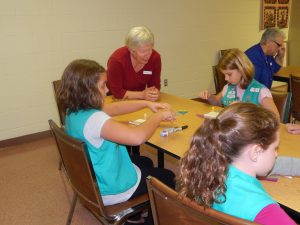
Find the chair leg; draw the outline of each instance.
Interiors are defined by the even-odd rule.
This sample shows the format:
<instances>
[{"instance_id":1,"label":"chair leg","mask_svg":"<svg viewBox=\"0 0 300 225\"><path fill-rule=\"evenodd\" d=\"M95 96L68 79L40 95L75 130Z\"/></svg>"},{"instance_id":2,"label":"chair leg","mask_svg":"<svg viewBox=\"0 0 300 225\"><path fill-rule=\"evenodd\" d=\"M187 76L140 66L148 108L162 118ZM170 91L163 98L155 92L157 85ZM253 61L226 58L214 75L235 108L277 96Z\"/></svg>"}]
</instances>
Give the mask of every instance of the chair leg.
<instances>
[{"instance_id":1,"label":"chair leg","mask_svg":"<svg viewBox=\"0 0 300 225\"><path fill-rule=\"evenodd\" d=\"M67 220L66 225L70 225L72 220L73 215L77 200L77 195L74 193L72 200L72 201L69 212Z\"/></svg>"}]
</instances>

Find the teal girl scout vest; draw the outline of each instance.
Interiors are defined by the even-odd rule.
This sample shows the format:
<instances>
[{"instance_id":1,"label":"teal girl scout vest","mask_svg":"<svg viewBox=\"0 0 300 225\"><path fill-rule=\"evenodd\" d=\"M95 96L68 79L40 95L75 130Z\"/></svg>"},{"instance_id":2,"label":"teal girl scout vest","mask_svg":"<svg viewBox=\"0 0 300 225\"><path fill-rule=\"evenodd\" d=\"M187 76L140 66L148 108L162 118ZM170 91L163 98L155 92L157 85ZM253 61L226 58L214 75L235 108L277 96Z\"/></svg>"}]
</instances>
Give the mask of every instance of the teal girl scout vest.
<instances>
[{"instance_id":1,"label":"teal girl scout vest","mask_svg":"<svg viewBox=\"0 0 300 225\"><path fill-rule=\"evenodd\" d=\"M228 88L226 93L223 97L221 101L223 106L227 106L231 104L232 102L236 101L249 102L254 104L259 105L259 96L261 89L266 86L264 86L254 79L253 79L250 84L249 84L242 97L242 99L239 99L237 95L237 90L236 85L228 84Z\"/></svg>"}]
</instances>

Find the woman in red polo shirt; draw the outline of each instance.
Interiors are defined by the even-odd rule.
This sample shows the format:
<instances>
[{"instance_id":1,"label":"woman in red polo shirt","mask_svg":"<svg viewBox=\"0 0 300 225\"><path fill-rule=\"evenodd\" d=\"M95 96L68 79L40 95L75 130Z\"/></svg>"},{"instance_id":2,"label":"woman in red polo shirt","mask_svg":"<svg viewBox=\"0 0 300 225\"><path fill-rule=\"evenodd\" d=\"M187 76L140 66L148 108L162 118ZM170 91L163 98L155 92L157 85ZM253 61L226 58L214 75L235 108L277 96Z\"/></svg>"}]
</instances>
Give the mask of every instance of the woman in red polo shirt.
<instances>
[{"instance_id":1,"label":"woman in red polo shirt","mask_svg":"<svg viewBox=\"0 0 300 225\"><path fill-rule=\"evenodd\" d=\"M151 101L155 101L159 98L161 66L161 61L160 54L153 49L154 45L154 35L147 27L132 27L126 37L125 43L126 45L116 50L110 57L107 64L108 88L113 96L118 99L143 99Z\"/></svg>"}]
</instances>

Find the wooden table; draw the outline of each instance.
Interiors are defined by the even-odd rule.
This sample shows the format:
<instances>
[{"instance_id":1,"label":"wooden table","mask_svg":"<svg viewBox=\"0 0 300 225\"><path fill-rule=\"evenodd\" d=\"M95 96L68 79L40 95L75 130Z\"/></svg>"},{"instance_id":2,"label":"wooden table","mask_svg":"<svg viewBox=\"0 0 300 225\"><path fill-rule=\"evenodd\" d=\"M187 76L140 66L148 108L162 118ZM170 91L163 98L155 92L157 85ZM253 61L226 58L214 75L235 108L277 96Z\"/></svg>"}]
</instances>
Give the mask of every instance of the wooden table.
<instances>
[{"instance_id":1,"label":"wooden table","mask_svg":"<svg viewBox=\"0 0 300 225\"><path fill-rule=\"evenodd\" d=\"M274 79L277 78L289 79L289 75L292 74L298 76L300 76L300 66L285 66L287 67L283 67L274 75Z\"/></svg>"},{"instance_id":2,"label":"wooden table","mask_svg":"<svg viewBox=\"0 0 300 225\"><path fill-rule=\"evenodd\" d=\"M288 177L280 177L277 182L265 181L261 181L264 187L267 191L276 201L285 206L299 213L300 211L300 177L286 178ZM296 135L290 134L286 131L285 125L281 124L280 131L280 143L278 153L281 156L288 156L300 158L300 147L299 143L300 135Z\"/></svg>"},{"instance_id":3,"label":"wooden table","mask_svg":"<svg viewBox=\"0 0 300 225\"><path fill-rule=\"evenodd\" d=\"M287 67L283 67L275 74L274 74L273 78L275 81L279 81L286 82L288 85L288 91L290 91L289 77L291 73L292 74L300 77L300 66L285 66Z\"/></svg>"},{"instance_id":4,"label":"wooden table","mask_svg":"<svg viewBox=\"0 0 300 225\"><path fill-rule=\"evenodd\" d=\"M183 98L164 93L161 93L160 101L169 103L174 111L176 112L179 110L187 110L188 114L177 116L177 121L172 123L168 122L162 122L153 135L146 143L154 147L158 150L158 167L164 167L163 154L165 153L173 156L177 158L182 157L184 153L188 148L191 141L192 136L196 130L202 123L204 119L197 116L197 114L202 114L206 113L210 111L212 107L209 105L201 103L196 101ZM135 120L140 118L144 118L144 114L147 114L149 116L152 114L149 109L145 109L134 113L129 114L116 117L118 121L126 122ZM188 128L180 132L174 133L166 137L161 137L160 132L164 129L170 127L182 126L184 125L188 125Z\"/></svg>"},{"instance_id":5,"label":"wooden table","mask_svg":"<svg viewBox=\"0 0 300 225\"><path fill-rule=\"evenodd\" d=\"M197 115L210 112L212 108L210 105L164 93L161 93L160 102L166 102L170 104L175 112L182 110L188 111L187 114L177 116L177 121L173 123L162 122L153 135L148 141L147 144L154 147L158 150L158 165L163 168L164 164L164 153L168 154L176 158L181 158L189 147L192 137L197 128L201 125L204 119ZM263 181L263 185L274 199L284 205L300 213L300 178L294 178L290 179L281 176L277 182ZM300 135L292 135L287 132L283 123L280 128L280 145L278 151L280 156L291 156L300 158L300 147L299 143ZM126 122L135 120L139 118L144 118L146 113L148 117L152 114L149 109L144 109L137 112L116 117L118 121ZM166 137L161 137L159 132L168 127L182 126L188 124L188 128L182 131L174 133ZM215 107L216 111L222 108Z\"/></svg>"}]
</instances>

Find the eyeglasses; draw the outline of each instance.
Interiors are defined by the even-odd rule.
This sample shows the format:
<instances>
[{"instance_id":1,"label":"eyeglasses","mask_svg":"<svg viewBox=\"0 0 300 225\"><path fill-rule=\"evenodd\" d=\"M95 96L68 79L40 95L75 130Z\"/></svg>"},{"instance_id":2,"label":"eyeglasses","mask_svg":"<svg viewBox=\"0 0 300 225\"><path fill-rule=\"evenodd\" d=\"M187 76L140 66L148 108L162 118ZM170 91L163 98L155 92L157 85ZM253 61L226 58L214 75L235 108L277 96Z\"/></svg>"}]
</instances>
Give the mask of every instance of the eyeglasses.
<instances>
[{"instance_id":1,"label":"eyeglasses","mask_svg":"<svg viewBox=\"0 0 300 225\"><path fill-rule=\"evenodd\" d=\"M276 41L272 40L278 47L282 47L282 44L280 44L277 42Z\"/></svg>"}]
</instances>

